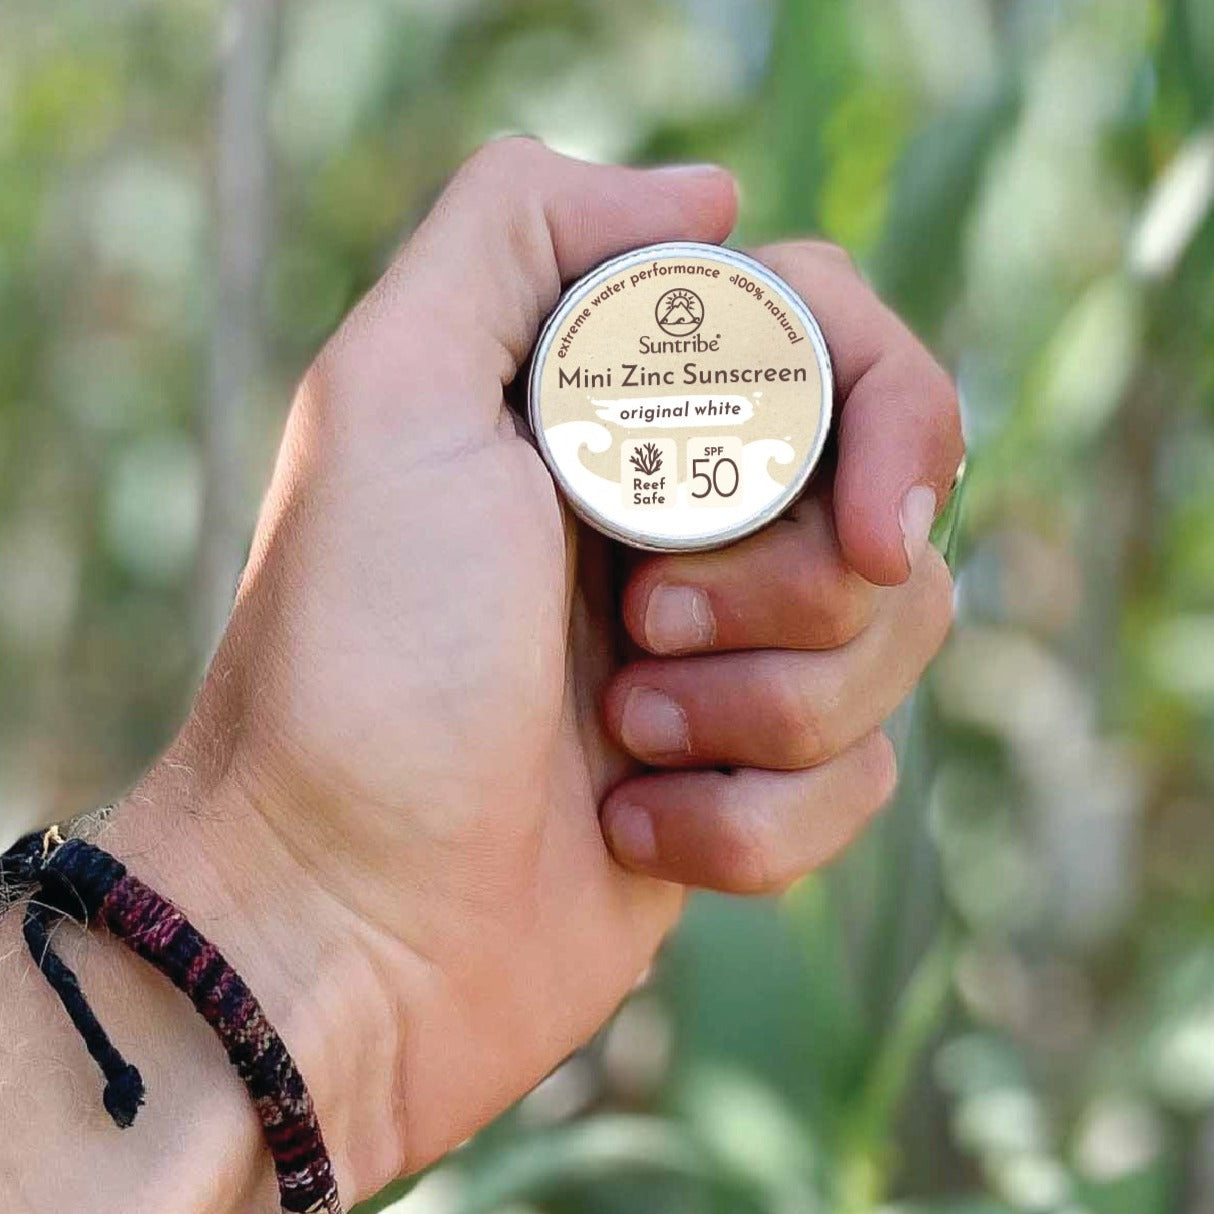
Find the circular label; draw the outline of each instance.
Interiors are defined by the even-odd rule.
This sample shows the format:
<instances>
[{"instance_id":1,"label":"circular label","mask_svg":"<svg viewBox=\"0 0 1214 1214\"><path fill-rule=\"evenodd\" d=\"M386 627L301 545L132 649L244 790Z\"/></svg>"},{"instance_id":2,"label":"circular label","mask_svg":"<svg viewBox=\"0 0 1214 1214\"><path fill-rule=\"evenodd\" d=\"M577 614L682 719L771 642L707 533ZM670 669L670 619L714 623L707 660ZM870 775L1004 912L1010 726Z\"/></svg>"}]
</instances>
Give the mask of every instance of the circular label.
<instances>
[{"instance_id":1,"label":"circular label","mask_svg":"<svg viewBox=\"0 0 1214 1214\"><path fill-rule=\"evenodd\" d=\"M657 551L717 547L757 530L789 506L801 492L819 458L829 429L833 387L829 356L819 328L807 306L783 280L752 259L728 249L696 243L669 243L636 250L603 264L568 289L540 335L529 380L530 421L542 455L576 513L600 531L634 546Z\"/></svg>"}]
</instances>

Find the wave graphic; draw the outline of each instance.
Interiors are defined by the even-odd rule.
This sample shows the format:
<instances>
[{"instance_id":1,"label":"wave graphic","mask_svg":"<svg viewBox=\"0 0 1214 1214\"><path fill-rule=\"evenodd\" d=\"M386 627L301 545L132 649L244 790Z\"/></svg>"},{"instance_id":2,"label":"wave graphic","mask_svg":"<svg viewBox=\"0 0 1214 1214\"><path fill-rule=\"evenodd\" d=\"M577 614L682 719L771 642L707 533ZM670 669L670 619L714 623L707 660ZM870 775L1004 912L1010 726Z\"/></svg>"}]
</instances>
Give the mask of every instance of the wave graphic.
<instances>
[{"instance_id":1,"label":"wave graphic","mask_svg":"<svg viewBox=\"0 0 1214 1214\"><path fill-rule=\"evenodd\" d=\"M544 434L555 462L577 496L596 514L623 522L658 539L685 539L729 529L768 509L785 491L786 486L773 479L768 468L773 460L780 465L792 464L796 454L792 445L782 440L767 438L744 443L742 451L740 500L726 505L702 506L690 499L690 480L679 481L675 506L668 509L638 508L624 504L622 486L587 469L580 456L583 448L597 455L611 450L614 440L610 429L595 422L580 420L553 425Z\"/></svg>"}]
</instances>

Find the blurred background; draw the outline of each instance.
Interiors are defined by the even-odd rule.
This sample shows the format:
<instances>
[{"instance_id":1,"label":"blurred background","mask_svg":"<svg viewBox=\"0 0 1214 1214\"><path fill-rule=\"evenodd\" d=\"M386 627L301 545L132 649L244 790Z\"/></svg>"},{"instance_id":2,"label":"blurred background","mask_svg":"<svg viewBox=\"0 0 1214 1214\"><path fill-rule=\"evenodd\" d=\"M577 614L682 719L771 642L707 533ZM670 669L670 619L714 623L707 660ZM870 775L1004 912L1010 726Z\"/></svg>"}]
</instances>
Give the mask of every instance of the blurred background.
<instances>
[{"instance_id":1,"label":"blurred background","mask_svg":"<svg viewBox=\"0 0 1214 1214\"><path fill-rule=\"evenodd\" d=\"M815 231L841 243L959 375L972 453L957 553L961 623L928 683L898 722L904 776L899 799L858 849L779 903L698 898L653 978L601 1036L501 1121L421 1181L379 1199L398 1214L958 1214L1207 1214L1214 1209L1214 190L1214 3L1198 0L299 0L4 0L0 10L0 835L116 797L174 732L223 620L294 381L462 157L488 135L521 129L591 159L724 161L744 187L740 243Z\"/></svg>"}]
</instances>

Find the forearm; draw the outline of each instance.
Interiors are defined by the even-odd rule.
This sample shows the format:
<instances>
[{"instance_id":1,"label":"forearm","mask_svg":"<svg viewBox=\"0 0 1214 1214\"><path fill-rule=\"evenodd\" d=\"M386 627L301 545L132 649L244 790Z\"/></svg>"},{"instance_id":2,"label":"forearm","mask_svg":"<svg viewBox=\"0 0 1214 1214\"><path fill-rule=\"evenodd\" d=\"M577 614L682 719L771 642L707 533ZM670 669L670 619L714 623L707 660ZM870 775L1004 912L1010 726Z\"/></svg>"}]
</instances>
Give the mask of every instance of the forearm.
<instances>
[{"instance_id":1,"label":"forearm","mask_svg":"<svg viewBox=\"0 0 1214 1214\"><path fill-rule=\"evenodd\" d=\"M102 1080L53 993L36 971L21 937L19 907L0 922L0 1126L0 1204L7 1210L44 1214L109 1210L214 1214L278 1209L273 1170L252 1103L209 1027L165 978L104 932L85 934L68 924L56 933L55 947L78 973L87 996L118 1047L143 1073L149 1097L133 1128L117 1130L101 1105ZM370 1155L393 1153L390 1127L381 1147L375 1137L388 1122L374 1098L392 1084L391 1035L376 1024L376 987L351 939L342 908L294 873L285 850L229 780L205 789L189 763L164 762L118 811L97 842L123 860L133 873L178 905L245 978L293 1056L310 1087L344 1195L351 1195L368 1160L351 1161L351 1145Z\"/></svg>"}]
</instances>

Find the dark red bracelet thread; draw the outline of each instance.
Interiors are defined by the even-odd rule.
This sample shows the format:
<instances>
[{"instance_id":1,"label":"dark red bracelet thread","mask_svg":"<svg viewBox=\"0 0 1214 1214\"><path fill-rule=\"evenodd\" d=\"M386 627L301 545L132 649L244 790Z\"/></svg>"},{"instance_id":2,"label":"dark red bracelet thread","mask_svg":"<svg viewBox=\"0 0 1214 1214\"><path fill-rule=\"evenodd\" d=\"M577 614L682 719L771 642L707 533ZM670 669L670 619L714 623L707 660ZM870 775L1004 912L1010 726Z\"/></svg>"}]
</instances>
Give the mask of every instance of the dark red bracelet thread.
<instances>
[{"instance_id":1,"label":"dark red bracelet thread","mask_svg":"<svg viewBox=\"0 0 1214 1214\"><path fill-rule=\"evenodd\" d=\"M52 948L51 933L60 921L71 918L85 926L103 926L172 981L216 1033L254 1102L274 1162L282 1209L293 1214L342 1214L331 1163L308 1090L291 1056L246 984L213 945L206 941L175 906L133 876L114 856L78 838L63 839L54 828L26 836L0 858L0 889L19 889L28 894L23 930L31 954L57 995L106 1079L104 1106L120 1128L131 1125L145 1096L138 1069L126 1062L97 1020L74 975Z\"/></svg>"}]
</instances>

